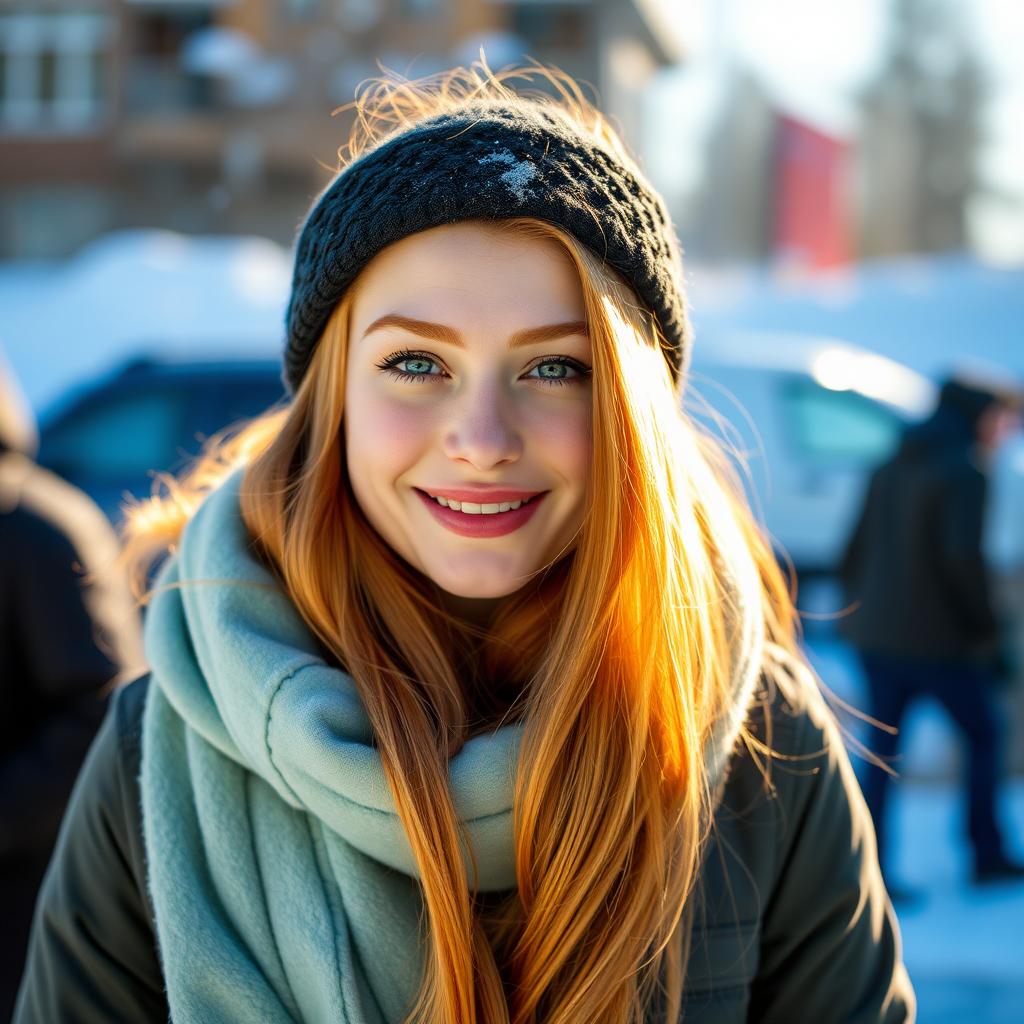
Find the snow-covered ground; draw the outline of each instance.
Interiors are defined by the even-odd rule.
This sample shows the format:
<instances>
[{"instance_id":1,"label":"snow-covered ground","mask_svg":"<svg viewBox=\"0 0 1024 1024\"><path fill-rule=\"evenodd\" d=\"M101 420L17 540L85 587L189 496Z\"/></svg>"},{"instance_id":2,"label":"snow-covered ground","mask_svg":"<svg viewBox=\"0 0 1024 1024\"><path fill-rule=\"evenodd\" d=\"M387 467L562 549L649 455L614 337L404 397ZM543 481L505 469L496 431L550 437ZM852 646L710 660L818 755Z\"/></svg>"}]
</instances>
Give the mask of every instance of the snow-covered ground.
<instances>
[{"instance_id":1,"label":"snow-covered ground","mask_svg":"<svg viewBox=\"0 0 1024 1024\"><path fill-rule=\"evenodd\" d=\"M896 783L888 809L891 862L887 866L891 879L921 895L920 903L897 907L903 935L905 960L919 1000L919 1024L1024 1024L1024 882L979 886L970 883L970 849L965 837L966 789L947 777L963 763L956 734L937 704L922 702L912 707L905 724L901 768L905 778ZM811 637L811 660L827 686L843 699L861 709L867 707L858 665L849 648L832 637ZM1024 863L1024 777L1005 782L1000 794L1000 816L1011 856Z\"/></svg>"},{"instance_id":2,"label":"snow-covered ground","mask_svg":"<svg viewBox=\"0 0 1024 1024\"><path fill-rule=\"evenodd\" d=\"M898 910L903 936L905 960L919 999L919 1024L1022 1024L1024 1020L1024 882L979 886L970 884L970 852L964 837L964 792L951 783L904 783L896 787L896 797L891 803L894 864L893 877L924 896L918 905ZM1001 816L1012 855L1024 862L1024 778L1005 784L1001 794Z\"/></svg>"}]
</instances>

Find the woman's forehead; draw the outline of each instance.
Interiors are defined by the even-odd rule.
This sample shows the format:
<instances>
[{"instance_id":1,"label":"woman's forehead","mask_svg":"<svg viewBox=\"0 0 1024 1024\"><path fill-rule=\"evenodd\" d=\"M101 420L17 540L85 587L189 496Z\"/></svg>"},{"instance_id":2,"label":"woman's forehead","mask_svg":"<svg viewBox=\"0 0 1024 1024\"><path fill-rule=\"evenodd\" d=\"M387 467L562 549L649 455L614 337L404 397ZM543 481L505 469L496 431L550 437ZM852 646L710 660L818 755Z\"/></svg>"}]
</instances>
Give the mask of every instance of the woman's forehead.
<instances>
[{"instance_id":1,"label":"woman's forehead","mask_svg":"<svg viewBox=\"0 0 1024 1024\"><path fill-rule=\"evenodd\" d=\"M554 238L510 223L471 220L436 227L409 235L385 248L367 266L356 281L362 281L377 268L412 262L422 262L449 267L464 274L470 273L478 261L510 261L527 260L573 266L564 246Z\"/></svg>"},{"instance_id":2,"label":"woman's forehead","mask_svg":"<svg viewBox=\"0 0 1024 1024\"><path fill-rule=\"evenodd\" d=\"M493 225L470 222L437 228L409 236L380 253L362 273L353 295L353 328L357 338L380 317L396 316L445 323L453 319L469 324L501 323L513 330L573 320L586 321L582 284L576 266L563 247L555 240Z\"/></svg>"}]
</instances>

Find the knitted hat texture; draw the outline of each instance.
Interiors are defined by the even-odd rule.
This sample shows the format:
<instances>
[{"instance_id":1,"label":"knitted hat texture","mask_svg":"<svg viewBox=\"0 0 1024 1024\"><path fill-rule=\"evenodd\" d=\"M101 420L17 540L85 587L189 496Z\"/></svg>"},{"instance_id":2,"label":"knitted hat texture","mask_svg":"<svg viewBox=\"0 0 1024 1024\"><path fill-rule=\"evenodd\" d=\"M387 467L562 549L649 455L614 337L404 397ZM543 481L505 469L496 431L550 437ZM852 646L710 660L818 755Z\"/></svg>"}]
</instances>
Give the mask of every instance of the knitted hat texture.
<instances>
[{"instance_id":1,"label":"knitted hat texture","mask_svg":"<svg viewBox=\"0 0 1024 1024\"><path fill-rule=\"evenodd\" d=\"M333 309L362 269L386 247L410 235L442 225L477 219L489 221L526 217L548 222L563 228L621 276L656 319L662 335L665 356L676 376L685 368L689 343L679 254L664 203L632 167L597 138L586 135L565 115L551 107L490 103L461 108L457 112L430 117L391 136L340 171L312 208L298 239L284 358L285 379L294 390L301 381Z\"/></svg>"}]
</instances>

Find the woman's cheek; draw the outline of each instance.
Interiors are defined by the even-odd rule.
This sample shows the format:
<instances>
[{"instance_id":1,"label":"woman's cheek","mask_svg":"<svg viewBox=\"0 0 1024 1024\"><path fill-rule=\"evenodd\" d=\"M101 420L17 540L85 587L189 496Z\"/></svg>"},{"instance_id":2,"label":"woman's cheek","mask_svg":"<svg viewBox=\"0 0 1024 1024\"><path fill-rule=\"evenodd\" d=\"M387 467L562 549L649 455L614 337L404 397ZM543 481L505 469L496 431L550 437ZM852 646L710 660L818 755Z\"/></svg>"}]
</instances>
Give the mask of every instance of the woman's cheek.
<instances>
[{"instance_id":1,"label":"woman's cheek","mask_svg":"<svg viewBox=\"0 0 1024 1024\"><path fill-rule=\"evenodd\" d=\"M365 394L353 397L347 408L348 446L350 458L355 455L359 462L396 469L396 475L413 464L429 439L431 416L424 408L378 395Z\"/></svg>"},{"instance_id":2,"label":"woman's cheek","mask_svg":"<svg viewBox=\"0 0 1024 1024\"><path fill-rule=\"evenodd\" d=\"M530 425L530 434L537 451L551 469L564 479L573 490L585 489L589 477L592 454L592 408L588 393L562 403L535 403L523 420Z\"/></svg>"}]
</instances>

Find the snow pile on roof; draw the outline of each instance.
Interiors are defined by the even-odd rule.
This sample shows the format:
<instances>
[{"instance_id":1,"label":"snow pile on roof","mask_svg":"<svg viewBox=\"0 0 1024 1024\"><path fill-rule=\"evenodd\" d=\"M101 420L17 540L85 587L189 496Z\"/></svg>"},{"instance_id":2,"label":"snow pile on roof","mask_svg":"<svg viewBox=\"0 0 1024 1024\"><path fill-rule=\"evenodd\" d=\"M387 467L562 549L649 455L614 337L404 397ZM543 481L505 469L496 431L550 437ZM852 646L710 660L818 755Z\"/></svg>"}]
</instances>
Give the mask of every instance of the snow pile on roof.
<instances>
[{"instance_id":1,"label":"snow pile on roof","mask_svg":"<svg viewBox=\"0 0 1024 1024\"><path fill-rule=\"evenodd\" d=\"M788 281L764 269L713 271L692 268L693 283L689 293L696 330L695 358L702 358L702 347L712 350L724 334L755 332L833 337L880 353L936 380L961 365L966 357L982 358L1024 377L1024 268L994 268L958 254L873 261L820 277Z\"/></svg>"},{"instance_id":2,"label":"snow pile on roof","mask_svg":"<svg viewBox=\"0 0 1024 1024\"><path fill-rule=\"evenodd\" d=\"M277 358L284 336L284 311L290 288L291 256L273 241L251 237L188 237L170 232L136 230L111 233L90 244L69 260L58 263L0 263L0 340L34 407L38 410L56 399L70 386L108 371L134 357L185 358Z\"/></svg>"}]
</instances>

